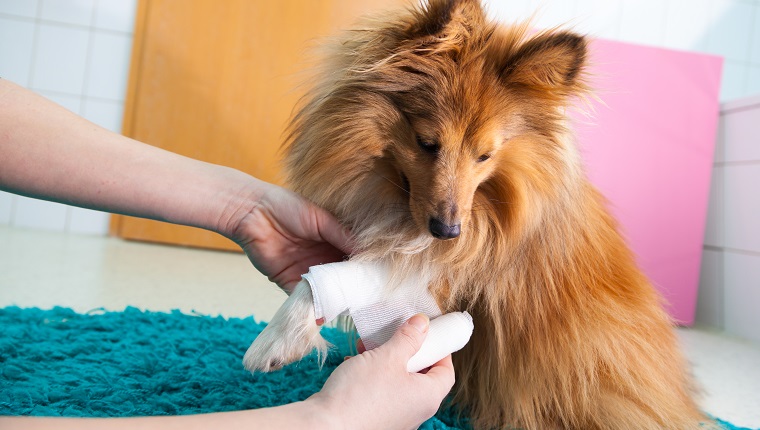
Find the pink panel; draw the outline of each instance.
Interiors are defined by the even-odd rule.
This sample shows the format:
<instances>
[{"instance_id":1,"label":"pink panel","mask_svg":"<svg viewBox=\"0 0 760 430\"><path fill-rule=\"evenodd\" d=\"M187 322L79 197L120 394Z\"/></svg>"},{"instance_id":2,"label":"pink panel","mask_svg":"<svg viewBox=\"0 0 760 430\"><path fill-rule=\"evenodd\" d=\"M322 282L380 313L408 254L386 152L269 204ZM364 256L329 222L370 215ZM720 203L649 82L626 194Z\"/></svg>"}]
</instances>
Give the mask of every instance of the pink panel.
<instances>
[{"instance_id":1,"label":"pink panel","mask_svg":"<svg viewBox=\"0 0 760 430\"><path fill-rule=\"evenodd\" d=\"M591 43L592 84L603 103L593 102L595 112L589 119L577 114L575 124L589 177L610 201L610 208L620 222L622 230L638 259L639 264L668 301L669 312L679 323L691 325L694 319L711 171L719 110L719 89L722 59L714 56L633 45L619 42L596 40Z\"/></svg>"}]
</instances>

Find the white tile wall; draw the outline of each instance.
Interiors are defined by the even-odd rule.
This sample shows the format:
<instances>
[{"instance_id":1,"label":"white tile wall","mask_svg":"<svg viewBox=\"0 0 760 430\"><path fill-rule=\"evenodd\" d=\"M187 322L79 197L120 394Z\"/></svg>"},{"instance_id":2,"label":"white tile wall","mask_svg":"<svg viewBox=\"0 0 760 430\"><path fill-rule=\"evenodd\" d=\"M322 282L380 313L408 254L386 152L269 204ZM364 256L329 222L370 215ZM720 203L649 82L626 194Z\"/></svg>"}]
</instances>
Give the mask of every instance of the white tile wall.
<instances>
[{"instance_id":1,"label":"white tile wall","mask_svg":"<svg viewBox=\"0 0 760 430\"><path fill-rule=\"evenodd\" d=\"M41 0L39 18L43 20L72 24L82 26L88 26L92 23L95 6L95 0L68 0L64 1L58 0Z\"/></svg>"},{"instance_id":2,"label":"white tile wall","mask_svg":"<svg viewBox=\"0 0 760 430\"><path fill-rule=\"evenodd\" d=\"M38 32L37 44L33 61L34 66L31 77L30 87L35 89L59 92L67 94L81 94L84 83L90 33L86 28L69 27L51 24L40 24Z\"/></svg>"},{"instance_id":3,"label":"white tile wall","mask_svg":"<svg viewBox=\"0 0 760 430\"><path fill-rule=\"evenodd\" d=\"M136 6L136 0L0 0L0 76L33 90L72 111L112 131L120 132L125 98ZM21 227L104 235L108 232L109 214L54 203L44 202L0 192L0 224L8 224Z\"/></svg>"},{"instance_id":4,"label":"white tile wall","mask_svg":"<svg viewBox=\"0 0 760 430\"><path fill-rule=\"evenodd\" d=\"M14 195L1 191L0 192L0 225L6 225L10 223L11 217L14 201Z\"/></svg>"},{"instance_id":5,"label":"white tile wall","mask_svg":"<svg viewBox=\"0 0 760 430\"><path fill-rule=\"evenodd\" d=\"M724 256L724 298L726 311L724 317L726 331L751 340L760 342L760 288L760 253L748 254L750 253L726 252Z\"/></svg>"},{"instance_id":6,"label":"white tile wall","mask_svg":"<svg viewBox=\"0 0 760 430\"><path fill-rule=\"evenodd\" d=\"M725 58L723 66L723 73L721 87L721 100L730 100L739 98L744 94L749 71L741 62Z\"/></svg>"},{"instance_id":7,"label":"white tile wall","mask_svg":"<svg viewBox=\"0 0 760 430\"><path fill-rule=\"evenodd\" d=\"M81 97L64 93L59 93L41 90L36 90L39 94L44 96L50 100L60 105L70 111L77 114L81 114L82 108L82 99Z\"/></svg>"},{"instance_id":8,"label":"white tile wall","mask_svg":"<svg viewBox=\"0 0 760 430\"><path fill-rule=\"evenodd\" d=\"M721 112L709 204L696 319L698 323L721 328L737 336L760 342L760 199L758 189L760 182L760 95L742 100L725 103Z\"/></svg>"},{"instance_id":9,"label":"white tile wall","mask_svg":"<svg viewBox=\"0 0 760 430\"><path fill-rule=\"evenodd\" d=\"M752 38L750 44L750 49L751 53L749 58L750 62L756 65L760 65L760 12L757 5L754 11L754 18L753 23Z\"/></svg>"},{"instance_id":10,"label":"white tile wall","mask_svg":"<svg viewBox=\"0 0 760 430\"><path fill-rule=\"evenodd\" d=\"M509 0L484 0L492 17L507 22L520 21L529 18L538 9L535 26L545 28L568 23L576 30L593 36L667 48L716 54L726 57L726 72L722 83L721 100L725 101L760 93L760 0Z\"/></svg>"},{"instance_id":11,"label":"white tile wall","mask_svg":"<svg viewBox=\"0 0 760 430\"><path fill-rule=\"evenodd\" d=\"M540 6L535 10L531 10L531 7L526 8L528 14L535 13L535 22L537 27L544 28L550 28L562 24L572 26L577 23L577 19L574 8L574 2L555 2L551 5L547 4Z\"/></svg>"},{"instance_id":12,"label":"white tile wall","mask_svg":"<svg viewBox=\"0 0 760 430\"><path fill-rule=\"evenodd\" d=\"M755 252L760 254L760 191L758 187L760 183L760 162L754 162L747 160L747 164L734 164L727 162L724 168L725 172L724 201L724 244L726 248ZM757 130L759 125L755 125ZM759 134L755 134L756 139Z\"/></svg>"},{"instance_id":13,"label":"white tile wall","mask_svg":"<svg viewBox=\"0 0 760 430\"><path fill-rule=\"evenodd\" d=\"M120 132L122 123L123 111L124 108L123 103L108 100L86 99L83 103L81 115L90 121L95 123L105 128L115 132Z\"/></svg>"},{"instance_id":14,"label":"white tile wall","mask_svg":"<svg viewBox=\"0 0 760 430\"><path fill-rule=\"evenodd\" d=\"M623 1L595 0L576 0L576 14L579 20L579 24L576 30L598 37L610 39L619 39L620 31L623 21Z\"/></svg>"},{"instance_id":15,"label":"white tile wall","mask_svg":"<svg viewBox=\"0 0 760 430\"><path fill-rule=\"evenodd\" d=\"M711 19L710 8L710 0L670 0L667 4L665 27L671 31L664 31L662 43L664 47L683 50L705 51L707 47L706 29L710 28Z\"/></svg>"},{"instance_id":16,"label":"white tile wall","mask_svg":"<svg viewBox=\"0 0 760 430\"><path fill-rule=\"evenodd\" d=\"M12 80L17 83L24 86L28 85L32 62L34 33L35 33L35 26L32 22L22 21L0 15L0 58L4 66L2 69L2 77Z\"/></svg>"},{"instance_id":17,"label":"white tile wall","mask_svg":"<svg viewBox=\"0 0 760 430\"><path fill-rule=\"evenodd\" d=\"M131 48L132 38L130 34L125 34L97 32L92 35L90 56L85 93L89 97L112 100L123 100L126 93L130 58L128 54Z\"/></svg>"},{"instance_id":18,"label":"white tile wall","mask_svg":"<svg viewBox=\"0 0 760 430\"><path fill-rule=\"evenodd\" d=\"M108 231L110 219L110 215L106 213L82 208L74 207L69 211L68 227L67 225L68 231L79 233L101 235Z\"/></svg>"},{"instance_id":19,"label":"white tile wall","mask_svg":"<svg viewBox=\"0 0 760 430\"><path fill-rule=\"evenodd\" d=\"M710 249L705 249L702 256L699 291L696 313L697 321L701 324L722 329L724 328L724 306L725 308L723 289L724 265L723 258L725 254L721 251Z\"/></svg>"},{"instance_id":20,"label":"white tile wall","mask_svg":"<svg viewBox=\"0 0 760 430\"><path fill-rule=\"evenodd\" d=\"M619 38L625 41L650 45L661 45L664 38L666 21L668 9L661 7L661 0L623 0L621 14L626 18L621 20L621 24Z\"/></svg>"},{"instance_id":21,"label":"white tile wall","mask_svg":"<svg viewBox=\"0 0 760 430\"><path fill-rule=\"evenodd\" d=\"M705 246L720 247L724 247L724 237L725 213L724 194L723 190L725 189L724 170L724 166L714 166L712 173L708 209L704 242Z\"/></svg>"},{"instance_id":22,"label":"white tile wall","mask_svg":"<svg viewBox=\"0 0 760 430\"><path fill-rule=\"evenodd\" d=\"M67 216L70 209L67 205L20 196L16 196L13 225L24 228L30 228L46 230L65 231L67 223Z\"/></svg>"},{"instance_id":23,"label":"white tile wall","mask_svg":"<svg viewBox=\"0 0 760 430\"><path fill-rule=\"evenodd\" d=\"M748 70L748 74L749 78L747 82L747 86L744 92L748 94L760 94L760 79L756 78L760 75L760 62L756 65L754 64L749 66ZM757 46L760 46L760 42L758 42Z\"/></svg>"},{"instance_id":24,"label":"white tile wall","mask_svg":"<svg viewBox=\"0 0 760 430\"><path fill-rule=\"evenodd\" d=\"M22 17L34 18L37 14L38 10L38 0L0 0L0 13Z\"/></svg>"},{"instance_id":25,"label":"white tile wall","mask_svg":"<svg viewBox=\"0 0 760 430\"><path fill-rule=\"evenodd\" d=\"M98 7L96 8L94 26L99 29L112 30L118 32L131 34L133 30L136 10L134 1L116 0L98 0Z\"/></svg>"},{"instance_id":26,"label":"white tile wall","mask_svg":"<svg viewBox=\"0 0 760 430\"><path fill-rule=\"evenodd\" d=\"M724 115L723 121L725 125L724 138L726 142L731 142L731 144L725 147L725 153L721 161L728 162L753 161L760 162L760 131L758 127L760 124L760 109L743 109L735 111L728 115Z\"/></svg>"},{"instance_id":27,"label":"white tile wall","mask_svg":"<svg viewBox=\"0 0 760 430\"><path fill-rule=\"evenodd\" d=\"M745 62L749 60L752 29L754 16L757 5L745 0L712 0L711 9L711 14L714 18L708 36L707 51L724 57L728 60Z\"/></svg>"}]
</instances>

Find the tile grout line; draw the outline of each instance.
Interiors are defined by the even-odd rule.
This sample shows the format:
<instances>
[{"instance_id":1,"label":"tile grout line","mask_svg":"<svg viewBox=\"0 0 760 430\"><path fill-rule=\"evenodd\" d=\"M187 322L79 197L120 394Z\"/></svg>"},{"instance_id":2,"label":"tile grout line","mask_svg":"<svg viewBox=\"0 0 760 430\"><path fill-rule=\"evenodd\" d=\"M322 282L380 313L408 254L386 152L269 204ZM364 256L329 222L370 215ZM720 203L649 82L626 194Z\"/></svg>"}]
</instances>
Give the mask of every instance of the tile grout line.
<instances>
[{"instance_id":1,"label":"tile grout line","mask_svg":"<svg viewBox=\"0 0 760 430\"><path fill-rule=\"evenodd\" d=\"M34 29L32 39L32 52L26 86L31 87L33 82L36 59L38 53L40 26L40 22L39 18L41 14L42 3L38 0L34 19L33 17L28 19L34 23ZM17 226L17 214L19 201L21 197L18 195L14 194L11 201L11 207L9 225L13 226Z\"/></svg>"},{"instance_id":2,"label":"tile grout line","mask_svg":"<svg viewBox=\"0 0 760 430\"><path fill-rule=\"evenodd\" d=\"M729 161L715 162L712 167L721 167L744 166L751 166L760 165L760 160L739 160L735 161Z\"/></svg>"},{"instance_id":3,"label":"tile grout line","mask_svg":"<svg viewBox=\"0 0 760 430\"><path fill-rule=\"evenodd\" d=\"M86 99L85 95L87 91L87 87L93 47L93 32L92 30L96 15L97 2L93 2L93 6L91 10L90 23L88 26L74 26L87 31L87 44L84 69L82 80L82 85L79 95L78 93L79 105L79 110L76 114L82 117L84 116ZM71 229L71 223L74 207L66 204L65 209L63 232L65 233L69 233Z\"/></svg>"},{"instance_id":4,"label":"tile grout line","mask_svg":"<svg viewBox=\"0 0 760 430\"><path fill-rule=\"evenodd\" d=\"M80 107L79 116L84 117L87 113L88 89L88 84L90 76L94 46L94 41L96 33L95 24L99 4L99 0L94 0L91 12L90 22L89 26L83 26L87 31L88 35L87 48L84 71L82 79L82 89L79 95ZM71 223L75 207L70 205L66 205L66 216L64 228L64 233L72 233Z\"/></svg>"},{"instance_id":5,"label":"tile grout line","mask_svg":"<svg viewBox=\"0 0 760 430\"><path fill-rule=\"evenodd\" d=\"M84 72L82 78L82 89L79 95L80 101L80 110L79 115L84 117L86 110L85 106L87 99L89 76L90 78L90 69L92 65L92 59L94 47L94 40L95 36L94 27L94 23L96 16L96 10L98 6L98 2L94 0L90 20L90 24L87 28L88 37Z\"/></svg>"},{"instance_id":6,"label":"tile grout line","mask_svg":"<svg viewBox=\"0 0 760 430\"><path fill-rule=\"evenodd\" d=\"M724 252L749 256L760 257L760 251L748 250L730 247L712 245L708 245L704 244L703 246L703 250L707 250L717 252Z\"/></svg>"},{"instance_id":7,"label":"tile grout line","mask_svg":"<svg viewBox=\"0 0 760 430\"><path fill-rule=\"evenodd\" d=\"M114 35L133 35L133 31L128 31L116 30L108 28L93 27L93 25L87 25L77 24L54 20L40 18L39 16L35 17L30 17L5 13L0 12L0 18L8 19L27 22L32 22L36 24L45 24L78 29L83 30L87 30L91 28L95 28L99 31L110 33ZM39 14L39 9L42 6L38 6L38 16Z\"/></svg>"}]
</instances>

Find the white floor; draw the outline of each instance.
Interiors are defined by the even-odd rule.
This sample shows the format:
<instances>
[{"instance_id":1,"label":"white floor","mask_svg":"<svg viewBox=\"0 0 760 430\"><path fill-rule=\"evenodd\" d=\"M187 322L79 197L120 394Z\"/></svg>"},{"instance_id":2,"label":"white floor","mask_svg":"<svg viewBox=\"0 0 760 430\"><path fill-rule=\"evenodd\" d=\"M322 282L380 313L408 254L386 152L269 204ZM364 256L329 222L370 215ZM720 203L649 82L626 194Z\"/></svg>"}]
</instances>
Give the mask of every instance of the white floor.
<instances>
[{"instance_id":1,"label":"white floor","mask_svg":"<svg viewBox=\"0 0 760 430\"><path fill-rule=\"evenodd\" d=\"M180 310L187 313L241 317L255 315L258 320L268 321L285 298L284 294L253 268L244 255L123 241L118 239L17 229L0 226L0 307L12 305L47 309L56 306L68 307L82 313L95 309L121 310L127 306L156 311ZM691 328L678 330L684 349L693 366L694 373L704 390L703 408L713 415L737 425L754 429L760 428L760 345L733 338L708 330Z\"/></svg>"}]
</instances>

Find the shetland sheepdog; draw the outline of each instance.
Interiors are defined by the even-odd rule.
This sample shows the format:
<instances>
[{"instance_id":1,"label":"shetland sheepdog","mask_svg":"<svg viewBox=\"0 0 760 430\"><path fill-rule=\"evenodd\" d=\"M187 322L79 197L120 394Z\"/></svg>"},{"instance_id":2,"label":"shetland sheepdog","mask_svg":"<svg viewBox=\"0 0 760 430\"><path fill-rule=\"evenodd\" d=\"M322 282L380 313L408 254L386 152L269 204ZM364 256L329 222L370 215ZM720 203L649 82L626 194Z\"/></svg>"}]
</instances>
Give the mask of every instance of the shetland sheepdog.
<instances>
[{"instance_id":1,"label":"shetland sheepdog","mask_svg":"<svg viewBox=\"0 0 760 430\"><path fill-rule=\"evenodd\" d=\"M289 183L295 191L328 210L355 233L361 258L388 261L397 273L426 272L432 280L427 286L445 312L467 310L473 315L476 329L468 345L453 356L457 379L451 398L477 429L693 429L711 425L693 401L694 387L670 320L655 289L638 268L599 192L588 181L565 114L569 104L590 94L586 79L587 39L564 29L532 33L528 24L503 26L488 20L478 0L430 0L426 4L369 20L330 46L310 90L292 121L285 154ZM326 348L316 325L309 285L301 283L249 350L244 361L249 370L269 371L300 358L315 348Z\"/></svg>"}]
</instances>

